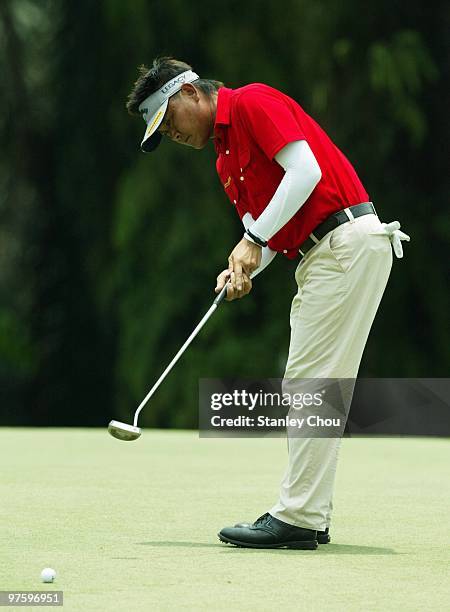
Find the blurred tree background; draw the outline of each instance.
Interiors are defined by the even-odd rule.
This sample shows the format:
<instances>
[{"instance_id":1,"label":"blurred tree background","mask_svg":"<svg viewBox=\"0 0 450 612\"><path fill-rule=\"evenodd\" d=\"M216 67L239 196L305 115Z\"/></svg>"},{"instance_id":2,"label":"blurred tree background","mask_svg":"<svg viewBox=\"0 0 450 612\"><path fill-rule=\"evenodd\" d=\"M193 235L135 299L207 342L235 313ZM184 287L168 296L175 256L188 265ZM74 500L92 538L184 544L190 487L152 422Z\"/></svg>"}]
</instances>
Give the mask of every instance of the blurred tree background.
<instances>
[{"instance_id":1,"label":"blurred tree background","mask_svg":"<svg viewBox=\"0 0 450 612\"><path fill-rule=\"evenodd\" d=\"M225 267L229 252L242 235L240 222L225 197L215 173L213 146L199 152L164 142L154 157L139 153L144 123L127 115L124 102L141 63L150 63L155 55L169 54L189 62L204 78L217 78L233 88L255 81L268 83L294 97L324 128L354 164L384 221L399 219L412 238L403 261L394 260L392 276L365 352L360 375L378 377L447 377L450 363L448 269L450 233L448 163L449 4L441 0L433 2L306 0L222 2L87 0L0 0L0 425L104 425L113 417L127 419L211 303L216 274ZM282 376L289 338L289 306L295 290L294 264L280 256L256 281L251 296L224 306L210 321L143 413L142 424L163 427L196 427L198 378Z\"/></svg>"}]
</instances>

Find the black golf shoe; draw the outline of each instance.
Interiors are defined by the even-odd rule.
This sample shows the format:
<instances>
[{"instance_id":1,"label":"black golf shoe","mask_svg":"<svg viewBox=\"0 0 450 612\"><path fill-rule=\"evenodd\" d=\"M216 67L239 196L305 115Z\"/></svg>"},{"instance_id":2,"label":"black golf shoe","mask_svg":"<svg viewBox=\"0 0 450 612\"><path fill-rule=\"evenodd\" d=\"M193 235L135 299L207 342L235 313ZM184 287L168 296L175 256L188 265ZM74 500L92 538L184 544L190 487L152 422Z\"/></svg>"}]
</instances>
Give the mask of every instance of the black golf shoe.
<instances>
[{"instance_id":1,"label":"black golf shoe","mask_svg":"<svg viewBox=\"0 0 450 612\"><path fill-rule=\"evenodd\" d=\"M293 526L276 519L267 513L263 515L252 524L240 524L243 526L227 527L223 528L218 535L219 539L223 542L232 544L239 547L260 548L283 548L313 550L318 547L317 536L317 531Z\"/></svg>"},{"instance_id":2,"label":"black golf shoe","mask_svg":"<svg viewBox=\"0 0 450 612\"><path fill-rule=\"evenodd\" d=\"M326 544L330 543L331 539L329 533L329 529L328 527L323 531L317 531L317 538L318 544ZM242 523L238 523L233 526L237 528L242 527L249 527L253 524L244 522Z\"/></svg>"}]
</instances>

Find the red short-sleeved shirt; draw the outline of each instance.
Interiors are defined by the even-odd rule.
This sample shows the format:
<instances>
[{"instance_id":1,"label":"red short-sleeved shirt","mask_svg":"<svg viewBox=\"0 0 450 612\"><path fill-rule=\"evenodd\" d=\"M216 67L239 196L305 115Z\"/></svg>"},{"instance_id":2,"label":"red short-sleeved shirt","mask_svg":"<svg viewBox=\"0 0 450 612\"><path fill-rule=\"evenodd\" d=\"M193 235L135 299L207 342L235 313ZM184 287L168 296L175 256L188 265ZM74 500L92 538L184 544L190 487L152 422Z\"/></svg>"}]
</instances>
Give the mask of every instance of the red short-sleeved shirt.
<instances>
[{"instance_id":1,"label":"red short-sleeved shirt","mask_svg":"<svg viewBox=\"0 0 450 612\"><path fill-rule=\"evenodd\" d=\"M223 87L219 89L215 126L215 146L218 157L216 163L217 171L226 193L241 218L248 212L256 220L269 203L284 175L284 170L273 158L287 143L299 140L306 140L315 156L321 169L322 177L308 199L294 216L268 243L271 249L282 252L289 258L295 258L301 245L313 230L331 214L348 206L368 201L369 197L350 162L314 120L291 98L279 91L264 84L254 83L235 90Z\"/></svg>"}]
</instances>

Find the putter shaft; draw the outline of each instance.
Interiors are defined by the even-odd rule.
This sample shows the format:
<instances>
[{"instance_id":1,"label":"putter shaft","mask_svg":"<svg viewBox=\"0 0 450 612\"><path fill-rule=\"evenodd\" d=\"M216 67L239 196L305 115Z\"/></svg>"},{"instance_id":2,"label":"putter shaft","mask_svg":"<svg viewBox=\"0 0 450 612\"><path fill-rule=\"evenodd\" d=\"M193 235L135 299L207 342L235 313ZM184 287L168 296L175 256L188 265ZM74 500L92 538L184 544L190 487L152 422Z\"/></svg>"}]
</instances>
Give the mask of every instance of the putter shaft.
<instances>
[{"instance_id":1,"label":"putter shaft","mask_svg":"<svg viewBox=\"0 0 450 612\"><path fill-rule=\"evenodd\" d=\"M226 283L222 290L215 299L213 303L191 334L177 353L148 393L136 410L134 418L133 426L137 427L138 418L141 411L170 371L179 359L189 345L215 311L226 296L228 283Z\"/></svg>"}]
</instances>

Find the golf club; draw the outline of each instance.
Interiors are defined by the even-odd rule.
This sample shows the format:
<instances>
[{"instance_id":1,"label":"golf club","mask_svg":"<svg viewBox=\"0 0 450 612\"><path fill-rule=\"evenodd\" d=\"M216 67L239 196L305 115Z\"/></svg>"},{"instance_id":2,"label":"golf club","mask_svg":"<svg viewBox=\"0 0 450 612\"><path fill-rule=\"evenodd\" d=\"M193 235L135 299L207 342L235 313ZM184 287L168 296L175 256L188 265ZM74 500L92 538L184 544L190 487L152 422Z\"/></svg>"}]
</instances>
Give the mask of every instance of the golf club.
<instances>
[{"instance_id":1,"label":"golf club","mask_svg":"<svg viewBox=\"0 0 450 612\"><path fill-rule=\"evenodd\" d=\"M141 433L141 429L137 425L140 412L181 356L189 345L221 303L226 296L227 288L229 283L227 282L221 291L214 300L214 302L183 345L148 393L135 412L133 425L128 424L113 420L108 424L108 432L114 437L123 441L133 441L140 437Z\"/></svg>"}]
</instances>

